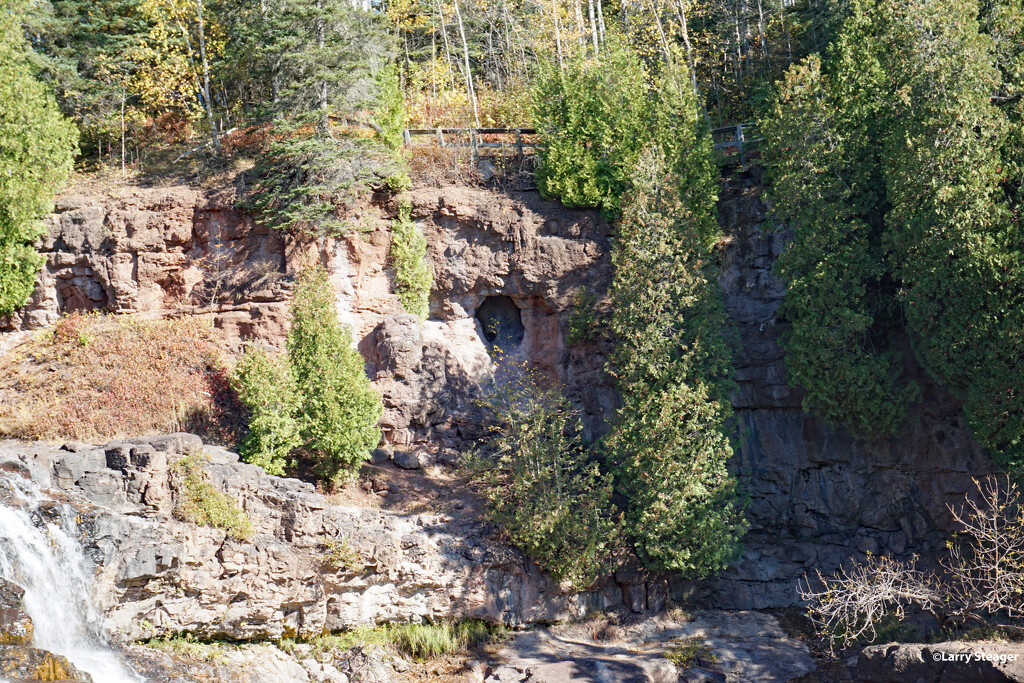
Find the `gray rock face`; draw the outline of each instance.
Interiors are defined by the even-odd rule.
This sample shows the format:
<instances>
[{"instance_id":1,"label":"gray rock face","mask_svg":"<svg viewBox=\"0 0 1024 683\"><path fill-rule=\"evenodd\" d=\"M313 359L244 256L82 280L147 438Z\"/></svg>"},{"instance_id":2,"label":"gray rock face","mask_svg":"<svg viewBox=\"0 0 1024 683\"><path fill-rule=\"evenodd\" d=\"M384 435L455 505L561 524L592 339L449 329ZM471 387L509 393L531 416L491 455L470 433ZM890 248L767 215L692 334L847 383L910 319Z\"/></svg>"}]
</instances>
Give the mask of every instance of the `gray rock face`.
<instances>
[{"instance_id":1,"label":"gray rock face","mask_svg":"<svg viewBox=\"0 0 1024 683\"><path fill-rule=\"evenodd\" d=\"M860 653L853 676L860 683L904 683L910 681L917 683L1017 683L1024 681L1024 646L1017 644L977 642L973 643L948 642L928 645L920 644L897 644L869 646Z\"/></svg>"},{"instance_id":2,"label":"gray rock face","mask_svg":"<svg viewBox=\"0 0 1024 683\"><path fill-rule=\"evenodd\" d=\"M728 311L737 328L742 344L735 360L738 390L732 400L741 437L731 465L751 499L747 512L751 525L742 558L714 581L677 590L724 609L763 609L797 605L796 581L812 567L829 573L851 557L864 558L866 550L899 556L918 553L928 556L940 551L953 524L947 506L958 503L973 486L970 479L993 471L992 463L975 441L962 416L960 406L917 367L907 346L907 374L923 385L925 400L911 408L905 431L897 438L869 441L855 439L841 428L831 428L801 410L801 391L788 385L783 351L778 342L787 325L778 318L785 289L771 269L788 238L787 230L778 230L769 218L757 170L727 180L719 203L720 221L728 238L720 278Z\"/></svg>"},{"instance_id":3,"label":"gray rock face","mask_svg":"<svg viewBox=\"0 0 1024 683\"><path fill-rule=\"evenodd\" d=\"M596 597L566 595L521 554L490 539L490 529L476 521L460 521L438 514L398 514L378 509L330 505L309 483L266 475L260 468L238 462L237 454L203 444L193 435L178 434L114 442L100 447L65 450L39 444L0 443L0 462L14 463L43 485L58 488L81 509L81 529L98 569L94 590L110 631L132 640L183 632L210 638L252 639L318 635L324 631L394 621L473 616L514 624L565 619L580 615ZM231 540L223 530L181 522L172 515L180 495L170 469L180 457L200 451L206 454L209 482L238 502L252 521L255 533L250 541ZM334 567L324 557L327 539L343 539L359 558L352 566Z\"/></svg>"},{"instance_id":4,"label":"gray rock face","mask_svg":"<svg viewBox=\"0 0 1024 683\"><path fill-rule=\"evenodd\" d=\"M726 681L730 683L781 683L815 671L816 666L805 644L787 637L773 616L749 612L707 612L692 618L663 615L618 628L609 637L604 629L592 631L585 625L573 625L523 633L512 638L494 657L502 664L492 667L484 683L597 683L607 681L638 683L666 683L680 681ZM684 648L693 656L678 658L678 666L665 656L679 648Z\"/></svg>"}]
</instances>

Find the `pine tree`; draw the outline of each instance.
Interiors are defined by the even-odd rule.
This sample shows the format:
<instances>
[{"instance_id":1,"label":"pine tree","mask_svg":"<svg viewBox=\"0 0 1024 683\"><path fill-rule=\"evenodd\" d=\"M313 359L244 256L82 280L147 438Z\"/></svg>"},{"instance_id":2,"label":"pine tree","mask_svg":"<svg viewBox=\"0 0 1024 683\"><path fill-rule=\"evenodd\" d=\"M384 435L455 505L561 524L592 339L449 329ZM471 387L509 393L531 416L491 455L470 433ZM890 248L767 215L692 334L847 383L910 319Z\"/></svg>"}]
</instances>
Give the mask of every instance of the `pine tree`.
<instances>
[{"instance_id":1,"label":"pine tree","mask_svg":"<svg viewBox=\"0 0 1024 683\"><path fill-rule=\"evenodd\" d=\"M611 363L623 403L606 444L626 506L624 528L641 560L651 569L676 571L695 579L724 568L738 553L738 543L746 528L736 497L736 481L725 468L732 451L725 424L732 411L727 395L732 387L731 350L726 340L727 320L711 255L706 216L698 215L681 199L680 179L668 170L660 149L645 155L634 175L612 250L614 274L610 295L613 309L611 328L617 340Z\"/></svg>"},{"instance_id":2,"label":"pine tree","mask_svg":"<svg viewBox=\"0 0 1024 683\"><path fill-rule=\"evenodd\" d=\"M318 475L327 482L340 482L355 476L359 465L379 442L380 432L377 423L383 412L381 399L371 386L366 376L362 357L352 343L352 331L338 321L334 305L333 289L324 269L318 266L306 269L297 280L290 309L292 320L287 340L288 358L300 401L299 418L304 446L313 458Z\"/></svg>"},{"instance_id":3,"label":"pine tree","mask_svg":"<svg viewBox=\"0 0 1024 683\"><path fill-rule=\"evenodd\" d=\"M78 131L71 122L63 118L51 90L35 78L30 56L21 28L21 5L16 5L0 13L0 315L7 315L22 306L32 291L37 273L44 259L33 248L33 241L45 231L41 220L52 208L52 197L70 174L77 147Z\"/></svg>"}]
</instances>

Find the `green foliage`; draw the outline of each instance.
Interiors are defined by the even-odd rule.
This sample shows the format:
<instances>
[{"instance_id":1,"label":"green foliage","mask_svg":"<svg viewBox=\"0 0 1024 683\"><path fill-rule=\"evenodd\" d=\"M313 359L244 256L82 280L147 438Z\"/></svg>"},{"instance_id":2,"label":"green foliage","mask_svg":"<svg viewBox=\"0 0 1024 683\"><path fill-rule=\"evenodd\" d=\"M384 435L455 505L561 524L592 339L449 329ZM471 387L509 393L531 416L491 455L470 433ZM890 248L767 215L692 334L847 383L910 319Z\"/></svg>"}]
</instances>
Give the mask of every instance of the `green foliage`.
<instances>
[{"instance_id":1,"label":"green foliage","mask_svg":"<svg viewBox=\"0 0 1024 683\"><path fill-rule=\"evenodd\" d=\"M1004 142L1015 128L1019 135L1020 119L993 104L990 97L1003 86L1002 75L996 67L992 36L981 33L977 24L978 4L969 0L947 3L917 1L891 11L895 16L887 41L889 65L894 77L893 122L883 165L891 208L886 218L893 247L894 274L903 284L902 300L908 326L914 333L914 351L924 367L965 403L965 415L980 443L990 449L1001 464L1024 466L1024 335L1024 229L1019 152L1008 154Z\"/></svg>"},{"instance_id":2,"label":"green foliage","mask_svg":"<svg viewBox=\"0 0 1024 683\"><path fill-rule=\"evenodd\" d=\"M419 660L433 659L461 652L480 644L501 639L505 633L504 627L499 624L492 624L476 619L460 619L455 621L445 621L433 623L386 624L376 626L364 626L334 634L320 636L309 641L312 655L318 658L329 653L338 653L362 645L373 645L393 648L406 655Z\"/></svg>"},{"instance_id":3,"label":"green foliage","mask_svg":"<svg viewBox=\"0 0 1024 683\"><path fill-rule=\"evenodd\" d=\"M832 57L833 73L823 74L817 56L788 70L779 98L762 126L765 143L765 163L776 211L787 217L794 237L776 264L788 290L782 312L793 328L782 340L791 381L805 389L804 408L832 423L843 423L859 436L883 436L896 434L917 387L897 384L902 360L897 352L877 342L884 338L895 292L886 275L880 237L881 214L877 207L886 198L877 163L878 90L884 74L877 58L866 44L864 16L858 11L838 40Z\"/></svg>"},{"instance_id":4,"label":"green foliage","mask_svg":"<svg viewBox=\"0 0 1024 683\"><path fill-rule=\"evenodd\" d=\"M376 79L379 93L378 98L378 103L375 109L375 119L380 128L380 136L385 145L397 153L401 150L404 141L403 137L406 116L403 95L396 68L392 65L387 65L379 70Z\"/></svg>"},{"instance_id":5,"label":"green foliage","mask_svg":"<svg viewBox=\"0 0 1024 683\"><path fill-rule=\"evenodd\" d=\"M345 535L339 535L335 537L323 537L323 549L321 553L321 559L324 564L331 567L344 570L349 573L359 573L365 568L358 551L352 547Z\"/></svg>"},{"instance_id":6,"label":"green foliage","mask_svg":"<svg viewBox=\"0 0 1024 683\"><path fill-rule=\"evenodd\" d=\"M773 196L781 215L792 222L795 238L779 265L788 283L786 314L793 323L788 362L795 381L808 389L808 407L865 435L894 432L915 389L897 382L901 362L885 330L904 325L909 332L916 357L929 373L965 402L965 414L978 439L1002 464L1015 465L1024 457L1024 394L1020 390L1024 340L1018 332L1024 324L1024 226L1020 210L1022 195L1021 111L1018 99L1022 84L1020 36L1024 33L1024 12L1006 3L987 4L983 12L973 0L944 3L935 0L856 2L823 68L813 58L789 71L780 99L764 125Z\"/></svg>"},{"instance_id":7,"label":"green foliage","mask_svg":"<svg viewBox=\"0 0 1024 683\"><path fill-rule=\"evenodd\" d=\"M301 444L297 414L299 401L287 363L272 357L259 347L249 347L236 366L230 381L249 413L248 424L249 432L241 446L240 453L246 462L261 466L268 474L283 475L290 464L289 459L291 452Z\"/></svg>"},{"instance_id":8,"label":"green foliage","mask_svg":"<svg viewBox=\"0 0 1024 683\"><path fill-rule=\"evenodd\" d=\"M574 344L595 339L600 333L600 324L596 310L597 299L588 289L584 288L576 292L573 296L573 307L568 318L568 329L564 338L568 344Z\"/></svg>"},{"instance_id":9,"label":"green foliage","mask_svg":"<svg viewBox=\"0 0 1024 683\"><path fill-rule=\"evenodd\" d=\"M707 666L717 661L717 657L701 639L695 638L688 638L673 645L665 651L665 657L680 669L686 669L698 666Z\"/></svg>"},{"instance_id":10,"label":"green foliage","mask_svg":"<svg viewBox=\"0 0 1024 683\"><path fill-rule=\"evenodd\" d=\"M424 624L403 624L390 626L389 640L402 652L418 660L427 660L455 654L500 636L502 629L476 619L464 619L454 622L428 623Z\"/></svg>"},{"instance_id":11,"label":"green foliage","mask_svg":"<svg viewBox=\"0 0 1024 683\"><path fill-rule=\"evenodd\" d=\"M651 74L627 44L611 39L599 59L575 58L563 69L554 63L546 65L537 80L533 97L535 123L542 140L536 172L537 186L544 195L559 199L566 206L601 206L606 216L617 216L632 173L644 149L653 144L662 149L670 166L677 172L685 197L702 203L693 207L696 215L704 217L706 208L714 206L715 196L710 137L698 122L696 102L685 69L681 67L681 87L664 72Z\"/></svg>"},{"instance_id":12,"label":"green foliage","mask_svg":"<svg viewBox=\"0 0 1024 683\"><path fill-rule=\"evenodd\" d=\"M567 206L603 206L609 215L617 213L619 199L626 188L629 170L635 163L648 138L648 111L645 70L639 59L624 45L616 45L599 61L579 57L571 61L564 70L554 63L546 65L534 89L534 121L544 143L535 175L538 187L544 195L557 198Z\"/></svg>"},{"instance_id":13,"label":"green foliage","mask_svg":"<svg viewBox=\"0 0 1024 683\"><path fill-rule=\"evenodd\" d=\"M618 342L611 361L623 402L605 445L615 468L616 481L626 503L624 526L640 559L651 569L677 571L688 577L702 577L725 567L737 554L746 525L736 500L736 483L724 466L732 451L726 432L726 420L730 416L731 352L726 337L727 322L703 221L680 198L678 177L665 172L664 158L656 151L646 156L633 179L634 191L625 206L612 251L613 268L611 329Z\"/></svg>"},{"instance_id":14,"label":"green foliage","mask_svg":"<svg viewBox=\"0 0 1024 683\"><path fill-rule=\"evenodd\" d=\"M477 459L473 466L488 503L488 517L506 531L513 543L560 581L566 580L577 588L584 588L610 567L611 555L617 541L617 526L611 503L612 479L590 460L581 440L578 417L567 400L554 389L546 389L529 368L514 359L503 358L483 404L497 418L489 444L492 454Z\"/></svg>"},{"instance_id":15,"label":"green foliage","mask_svg":"<svg viewBox=\"0 0 1024 683\"><path fill-rule=\"evenodd\" d=\"M395 271L395 284L396 292L404 310L408 313L418 315L421 319L426 318L429 312L429 298L433 283L433 267L427 257L427 242L422 232L410 216L411 206L406 201L400 205L398 217L392 222L392 239L390 249L390 259Z\"/></svg>"},{"instance_id":16,"label":"green foliage","mask_svg":"<svg viewBox=\"0 0 1024 683\"><path fill-rule=\"evenodd\" d=\"M61 116L52 92L33 77L30 54L20 29L21 2L0 11L0 316L8 315L23 305L34 287L36 274L44 261L31 244L45 231L41 220L52 208L53 195L69 176L77 149L78 132L74 125Z\"/></svg>"},{"instance_id":17,"label":"green foliage","mask_svg":"<svg viewBox=\"0 0 1024 683\"><path fill-rule=\"evenodd\" d=\"M401 170L390 151L382 147L377 141L344 135L322 136L309 133L315 124L306 119L304 125L277 124L281 136L258 161L251 199L244 206L255 212L262 223L281 231L305 234L338 234L355 226L345 216L377 186L385 180L400 174Z\"/></svg>"},{"instance_id":18,"label":"green foliage","mask_svg":"<svg viewBox=\"0 0 1024 683\"><path fill-rule=\"evenodd\" d=\"M210 482L204 468L208 458L201 453L181 458L172 467L178 490L178 498L175 514L183 520L194 524L214 527L226 531L227 535L238 540L249 540L253 534L252 522L234 499L227 494L215 489Z\"/></svg>"},{"instance_id":19,"label":"green foliage","mask_svg":"<svg viewBox=\"0 0 1024 683\"><path fill-rule=\"evenodd\" d=\"M379 442L380 434L377 424L383 410L380 397L371 386L364 370L364 360L352 343L352 332L338 321L334 306L334 292L323 267L315 266L306 269L297 280L291 306L292 323L287 340L288 357L296 387L301 400L301 434L306 448L314 458L317 474L326 481L339 482L354 476L359 465Z\"/></svg>"}]
</instances>

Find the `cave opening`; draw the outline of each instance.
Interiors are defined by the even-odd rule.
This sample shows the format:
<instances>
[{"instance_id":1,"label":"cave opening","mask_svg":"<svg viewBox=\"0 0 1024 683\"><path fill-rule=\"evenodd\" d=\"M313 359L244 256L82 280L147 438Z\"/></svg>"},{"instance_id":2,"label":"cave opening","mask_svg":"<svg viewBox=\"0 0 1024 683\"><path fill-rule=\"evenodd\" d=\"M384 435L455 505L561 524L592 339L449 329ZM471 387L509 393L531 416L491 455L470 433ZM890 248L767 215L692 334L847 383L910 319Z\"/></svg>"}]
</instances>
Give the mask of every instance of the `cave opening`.
<instances>
[{"instance_id":1,"label":"cave opening","mask_svg":"<svg viewBox=\"0 0 1024 683\"><path fill-rule=\"evenodd\" d=\"M481 303L476 312L476 317L481 324L485 338L488 343L508 351L515 349L523 340L525 332L521 312L509 296L489 296Z\"/></svg>"}]
</instances>

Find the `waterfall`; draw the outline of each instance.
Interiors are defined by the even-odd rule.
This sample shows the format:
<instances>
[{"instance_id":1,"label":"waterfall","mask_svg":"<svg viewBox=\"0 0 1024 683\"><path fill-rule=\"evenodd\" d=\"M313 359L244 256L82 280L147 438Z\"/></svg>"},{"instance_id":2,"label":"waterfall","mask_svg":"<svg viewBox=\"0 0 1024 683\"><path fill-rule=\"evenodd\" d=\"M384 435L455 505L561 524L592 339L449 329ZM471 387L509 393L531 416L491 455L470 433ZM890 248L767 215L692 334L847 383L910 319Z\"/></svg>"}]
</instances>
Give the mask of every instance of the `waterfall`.
<instances>
[{"instance_id":1,"label":"waterfall","mask_svg":"<svg viewBox=\"0 0 1024 683\"><path fill-rule=\"evenodd\" d=\"M135 683L140 680L127 669L105 642L101 626L102 618L89 599L93 569L77 539L75 510L66 504L55 504L54 514L40 514L39 505L47 500L35 484L17 477L4 477L0 482L0 576L25 588L23 607L34 623L34 646L64 656L78 669L91 674L96 683Z\"/></svg>"}]
</instances>

